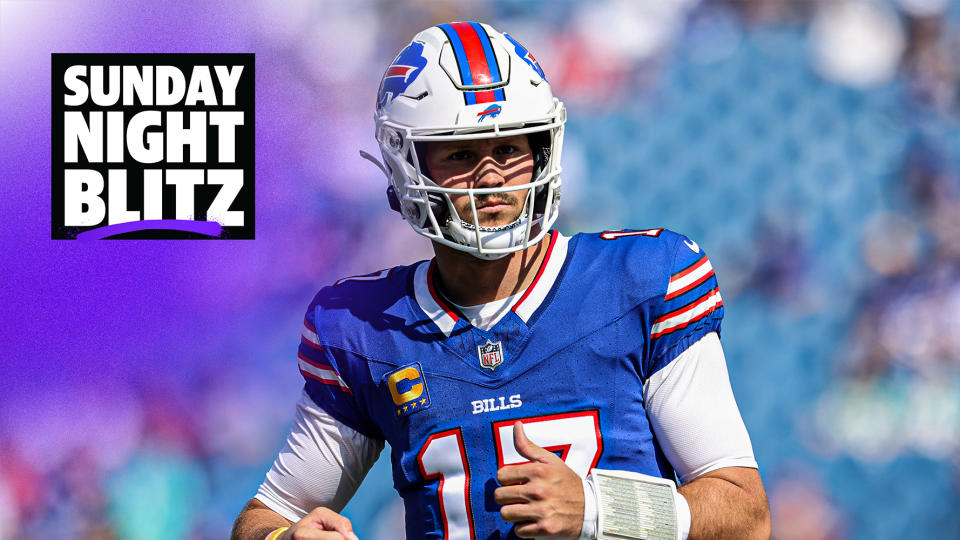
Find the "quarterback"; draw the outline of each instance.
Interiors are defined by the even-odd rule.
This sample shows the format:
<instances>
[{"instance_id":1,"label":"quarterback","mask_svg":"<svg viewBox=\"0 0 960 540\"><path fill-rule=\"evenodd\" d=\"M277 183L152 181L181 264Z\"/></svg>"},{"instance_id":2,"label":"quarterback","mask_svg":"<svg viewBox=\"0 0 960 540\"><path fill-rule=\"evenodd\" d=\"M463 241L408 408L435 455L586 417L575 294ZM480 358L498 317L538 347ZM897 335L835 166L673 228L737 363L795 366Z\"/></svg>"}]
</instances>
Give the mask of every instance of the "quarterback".
<instances>
[{"instance_id":1,"label":"quarterback","mask_svg":"<svg viewBox=\"0 0 960 540\"><path fill-rule=\"evenodd\" d=\"M770 531L768 507L749 438L732 393L719 338L723 304L711 263L696 242L666 229L622 230L565 236L552 228L558 214L561 190L560 161L566 113L536 59L514 38L482 23L456 22L432 27L417 34L386 70L377 97L375 125L383 163L368 155L388 177L388 204L434 246L434 259L343 279L321 290L309 305L302 330L297 364L305 380L292 431L263 484L235 521L233 539L357 539L348 520L339 514L389 441L395 488L404 501L407 539L612 538L768 538Z\"/></svg>"}]
</instances>

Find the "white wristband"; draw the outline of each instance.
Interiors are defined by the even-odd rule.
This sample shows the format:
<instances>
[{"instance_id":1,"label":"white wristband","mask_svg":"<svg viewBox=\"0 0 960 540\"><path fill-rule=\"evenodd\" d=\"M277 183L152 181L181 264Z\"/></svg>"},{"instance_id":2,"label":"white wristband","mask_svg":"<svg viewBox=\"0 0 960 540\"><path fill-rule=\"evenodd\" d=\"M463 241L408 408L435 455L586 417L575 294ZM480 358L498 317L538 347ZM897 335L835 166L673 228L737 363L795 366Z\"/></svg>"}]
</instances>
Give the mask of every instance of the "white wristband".
<instances>
[{"instance_id":1,"label":"white wristband","mask_svg":"<svg viewBox=\"0 0 960 540\"><path fill-rule=\"evenodd\" d=\"M598 540L616 539L687 540L691 521L689 506L685 498L676 491L676 486L672 480L626 471L593 469L587 479L585 487L584 523L580 539L589 538L585 533L592 532ZM591 510L596 512L596 522L592 520ZM592 507L586 502L588 498L593 499Z\"/></svg>"}]
</instances>

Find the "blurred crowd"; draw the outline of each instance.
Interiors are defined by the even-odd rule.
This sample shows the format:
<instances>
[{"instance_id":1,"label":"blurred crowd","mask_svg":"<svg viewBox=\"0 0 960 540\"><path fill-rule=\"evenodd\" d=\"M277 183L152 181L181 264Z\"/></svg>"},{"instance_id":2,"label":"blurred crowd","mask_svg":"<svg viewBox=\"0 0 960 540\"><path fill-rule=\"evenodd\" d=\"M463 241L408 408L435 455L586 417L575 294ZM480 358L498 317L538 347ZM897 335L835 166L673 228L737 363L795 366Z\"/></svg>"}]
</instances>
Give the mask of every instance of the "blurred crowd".
<instances>
[{"instance_id":1,"label":"blurred crowd","mask_svg":"<svg viewBox=\"0 0 960 540\"><path fill-rule=\"evenodd\" d=\"M570 115L564 157L564 198L559 227L565 234L621 227L669 227L695 238L711 255L728 305L723 335L732 381L770 495L775 539L804 540L956 537L960 530L960 294L960 3L950 0L608 0L598 2L494 0L464 3L433 0L353 2L331 0L241 4L257 59L258 107L275 118L258 126L258 138L284 140L271 148L287 165L258 173L258 214L288 213L263 235L260 266L242 268L220 303L249 321L245 348L211 330L213 361L198 361L191 372L129 383L119 392L102 392L94 378L77 390L77 411L28 397L5 406L0 433L0 538L225 538L236 513L254 493L282 443L300 387L295 358L300 316L315 290L337 278L431 256L429 247L386 207L381 174L356 154L374 149L371 118L375 92L385 65L416 31L435 23L472 17L508 31L535 53ZM384 538L400 515L383 458L347 511L362 538ZM15 421L28 414L43 425Z\"/></svg>"}]
</instances>

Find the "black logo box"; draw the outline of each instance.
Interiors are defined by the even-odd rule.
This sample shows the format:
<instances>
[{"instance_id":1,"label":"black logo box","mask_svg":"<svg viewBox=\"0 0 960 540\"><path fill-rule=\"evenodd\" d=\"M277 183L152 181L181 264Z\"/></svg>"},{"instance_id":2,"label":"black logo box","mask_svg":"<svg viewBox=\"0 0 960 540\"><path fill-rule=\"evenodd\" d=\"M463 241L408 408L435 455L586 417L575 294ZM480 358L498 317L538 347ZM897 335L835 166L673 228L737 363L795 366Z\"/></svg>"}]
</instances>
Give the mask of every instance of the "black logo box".
<instances>
[{"instance_id":1,"label":"black logo box","mask_svg":"<svg viewBox=\"0 0 960 540\"><path fill-rule=\"evenodd\" d=\"M106 183L108 169L127 169L127 209L143 211L143 171L147 169L243 169L244 185L228 210L244 210L244 226L224 227L220 239L253 239L255 218L254 171L255 114L254 109L255 54L251 53L112 53L104 54L82 53L52 53L52 190L51 228L53 239L73 239L81 232L106 225L107 217L100 224L88 227L64 227L64 171L69 168L95 169L103 176L105 185L101 197L109 204ZM69 110L90 111L124 111L124 132L132 116L141 111L183 111L186 125L189 111L244 111L244 124L235 129L235 162L222 164L211 162L189 163L190 147L184 147L184 163L167 163L143 164L132 160L124 141L124 161L120 163L89 163L83 150L79 149L77 163L64 163L64 113ZM165 65L178 67L187 79L187 87L194 66L210 66L211 76L216 80L212 66L244 66L236 91L235 106L223 106L221 86L214 82L218 106L212 107L202 104L186 106L181 103L170 106L143 105L134 97L134 105L123 106L122 97L114 106L102 107L92 103L90 96L81 106L65 106L64 99L69 92L63 80L66 69L73 65L96 66L152 66ZM143 230L118 235L111 238L134 239L208 239L212 237L190 232L167 230ZM194 193L197 215L193 218L203 222L207 209L219 190L220 185L197 185ZM172 219L175 209L175 186L163 184L163 219ZM213 160L219 142L216 126L207 126L207 160ZM105 85L109 82L109 69L105 69ZM89 66L85 81L90 85ZM147 131L163 131L155 127Z\"/></svg>"}]
</instances>

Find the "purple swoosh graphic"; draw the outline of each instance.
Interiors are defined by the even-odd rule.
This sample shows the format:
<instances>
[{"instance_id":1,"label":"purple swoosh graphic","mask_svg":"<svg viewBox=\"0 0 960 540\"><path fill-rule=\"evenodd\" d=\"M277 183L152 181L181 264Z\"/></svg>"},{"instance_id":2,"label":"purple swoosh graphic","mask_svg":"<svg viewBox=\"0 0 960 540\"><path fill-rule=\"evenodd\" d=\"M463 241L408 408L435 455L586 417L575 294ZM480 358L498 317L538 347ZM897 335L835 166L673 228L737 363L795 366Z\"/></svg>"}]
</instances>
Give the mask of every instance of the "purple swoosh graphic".
<instances>
[{"instance_id":1,"label":"purple swoosh graphic","mask_svg":"<svg viewBox=\"0 0 960 540\"><path fill-rule=\"evenodd\" d=\"M79 240L97 240L120 234L144 230L172 230L190 232L213 237L219 237L222 231L222 226L216 221L170 220L142 220L115 224L85 231L75 236Z\"/></svg>"}]
</instances>

